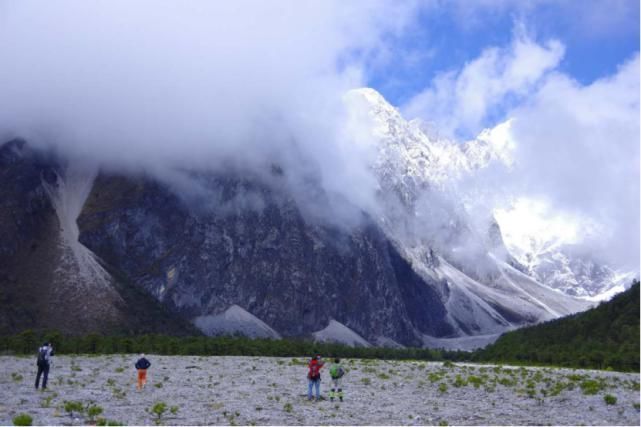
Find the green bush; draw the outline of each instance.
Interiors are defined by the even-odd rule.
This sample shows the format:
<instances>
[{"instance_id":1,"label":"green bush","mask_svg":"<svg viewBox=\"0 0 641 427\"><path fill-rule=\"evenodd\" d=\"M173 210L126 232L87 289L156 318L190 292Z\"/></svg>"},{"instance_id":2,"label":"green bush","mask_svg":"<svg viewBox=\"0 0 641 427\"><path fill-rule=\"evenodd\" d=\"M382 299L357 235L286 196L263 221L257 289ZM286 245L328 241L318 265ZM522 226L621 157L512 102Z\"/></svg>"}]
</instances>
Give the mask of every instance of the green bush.
<instances>
[{"instance_id":1,"label":"green bush","mask_svg":"<svg viewBox=\"0 0 641 427\"><path fill-rule=\"evenodd\" d=\"M31 426L33 421L33 419L30 415L25 413L21 413L13 418L12 423L13 421L13 425L18 426Z\"/></svg>"},{"instance_id":2,"label":"green bush","mask_svg":"<svg viewBox=\"0 0 641 427\"><path fill-rule=\"evenodd\" d=\"M97 405L92 405L87 408L87 414L91 422L94 422L96 417L102 414L103 412L103 408Z\"/></svg>"},{"instance_id":3,"label":"green bush","mask_svg":"<svg viewBox=\"0 0 641 427\"><path fill-rule=\"evenodd\" d=\"M69 415L69 416L73 418L74 413L79 413L83 412L83 406L82 402L78 401L65 401L64 404L64 409Z\"/></svg>"},{"instance_id":4,"label":"green bush","mask_svg":"<svg viewBox=\"0 0 641 427\"><path fill-rule=\"evenodd\" d=\"M604 397L604 400L607 405L614 405L617 403L617 399L615 396L608 394L607 393Z\"/></svg>"},{"instance_id":5,"label":"green bush","mask_svg":"<svg viewBox=\"0 0 641 427\"><path fill-rule=\"evenodd\" d=\"M599 381L591 379L590 379L582 381L580 385L584 395L594 395L601 391L604 387L603 383Z\"/></svg>"},{"instance_id":6,"label":"green bush","mask_svg":"<svg viewBox=\"0 0 641 427\"><path fill-rule=\"evenodd\" d=\"M122 426L123 424L119 422L116 421L103 418L98 418L97 422L96 420L96 425L99 426Z\"/></svg>"},{"instance_id":7,"label":"green bush","mask_svg":"<svg viewBox=\"0 0 641 427\"><path fill-rule=\"evenodd\" d=\"M156 402L151 408L151 413L155 416L154 421L156 425L157 425L161 424L163 415L167 410L167 404L163 402Z\"/></svg>"}]
</instances>

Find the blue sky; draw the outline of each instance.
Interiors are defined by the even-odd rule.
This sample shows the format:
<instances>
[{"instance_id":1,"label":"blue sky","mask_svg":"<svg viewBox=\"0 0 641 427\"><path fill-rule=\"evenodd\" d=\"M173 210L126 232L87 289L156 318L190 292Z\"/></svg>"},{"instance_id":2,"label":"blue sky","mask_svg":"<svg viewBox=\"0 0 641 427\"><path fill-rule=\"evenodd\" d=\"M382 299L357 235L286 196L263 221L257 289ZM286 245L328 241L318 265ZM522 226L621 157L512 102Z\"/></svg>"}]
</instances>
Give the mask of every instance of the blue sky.
<instances>
[{"instance_id":1,"label":"blue sky","mask_svg":"<svg viewBox=\"0 0 641 427\"><path fill-rule=\"evenodd\" d=\"M384 60L370 64L368 71L369 84L380 92L394 105L402 105L418 92L428 86L437 73L462 67L465 63L474 59L486 48L504 46L510 43L516 26L522 27L531 39L539 43L552 39L559 40L565 47L565 55L556 70L567 74L582 84L588 84L599 78L615 73L619 66L639 51L639 2L635 0L600 0L562 1L459 1L437 2L423 7L411 26L396 37L392 37L387 41L393 46Z\"/></svg>"}]
</instances>

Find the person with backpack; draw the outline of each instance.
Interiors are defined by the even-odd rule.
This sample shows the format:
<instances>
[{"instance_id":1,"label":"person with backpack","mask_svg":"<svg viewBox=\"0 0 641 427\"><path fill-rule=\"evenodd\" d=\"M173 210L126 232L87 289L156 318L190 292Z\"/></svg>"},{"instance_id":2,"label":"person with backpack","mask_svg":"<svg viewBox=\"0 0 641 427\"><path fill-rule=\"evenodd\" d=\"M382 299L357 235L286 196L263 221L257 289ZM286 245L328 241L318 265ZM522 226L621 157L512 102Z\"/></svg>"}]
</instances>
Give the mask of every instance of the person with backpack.
<instances>
[{"instance_id":1,"label":"person with backpack","mask_svg":"<svg viewBox=\"0 0 641 427\"><path fill-rule=\"evenodd\" d=\"M308 401L313 399L312 391L315 387L315 395L316 401L320 401L320 384L321 378L320 371L323 365L320 355L315 355L310 361L308 365Z\"/></svg>"},{"instance_id":2,"label":"person with backpack","mask_svg":"<svg viewBox=\"0 0 641 427\"><path fill-rule=\"evenodd\" d=\"M146 374L147 376L147 369L152 365L143 353L135 364L135 368L137 369L138 375L137 389L140 390L145 387L147 379Z\"/></svg>"},{"instance_id":3,"label":"person with backpack","mask_svg":"<svg viewBox=\"0 0 641 427\"><path fill-rule=\"evenodd\" d=\"M333 363L330 367L330 371L329 371L332 383L332 387L329 393L330 400L333 401L336 396L342 402L344 397L342 389L340 384L341 380L345 373L345 371L341 365L339 358L335 358Z\"/></svg>"},{"instance_id":4,"label":"person with backpack","mask_svg":"<svg viewBox=\"0 0 641 427\"><path fill-rule=\"evenodd\" d=\"M46 389L51 362L51 358L54 354L53 346L49 342L45 342L38 350L37 361L37 367L38 367L35 385L36 391L39 387L40 379L42 375L42 390Z\"/></svg>"}]
</instances>

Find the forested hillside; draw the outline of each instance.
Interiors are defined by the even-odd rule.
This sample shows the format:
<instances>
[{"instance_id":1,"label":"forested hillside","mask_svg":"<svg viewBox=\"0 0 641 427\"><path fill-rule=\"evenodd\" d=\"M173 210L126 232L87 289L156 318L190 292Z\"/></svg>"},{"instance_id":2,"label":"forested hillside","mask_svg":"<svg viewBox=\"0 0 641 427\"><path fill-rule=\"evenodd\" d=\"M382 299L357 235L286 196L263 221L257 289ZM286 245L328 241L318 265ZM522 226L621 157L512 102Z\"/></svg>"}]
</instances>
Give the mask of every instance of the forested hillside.
<instances>
[{"instance_id":1,"label":"forested hillside","mask_svg":"<svg viewBox=\"0 0 641 427\"><path fill-rule=\"evenodd\" d=\"M639 283L637 280L630 289L588 311L504 334L492 345L475 353L472 358L478 361L554 364L565 366L586 367L602 369L612 368L618 370L639 371L639 358L640 354L639 327Z\"/></svg>"}]
</instances>

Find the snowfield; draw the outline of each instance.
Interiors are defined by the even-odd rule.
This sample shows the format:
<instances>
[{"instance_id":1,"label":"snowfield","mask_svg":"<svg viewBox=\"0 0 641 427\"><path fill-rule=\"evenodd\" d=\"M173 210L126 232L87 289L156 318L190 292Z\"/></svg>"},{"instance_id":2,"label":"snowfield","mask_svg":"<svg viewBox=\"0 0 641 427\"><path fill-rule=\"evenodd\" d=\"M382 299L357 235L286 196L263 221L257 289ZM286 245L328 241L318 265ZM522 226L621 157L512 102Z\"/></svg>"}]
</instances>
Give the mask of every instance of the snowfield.
<instances>
[{"instance_id":1,"label":"snowfield","mask_svg":"<svg viewBox=\"0 0 641 427\"><path fill-rule=\"evenodd\" d=\"M87 413L66 413L64 401L80 401L86 409L92 402L104 409L100 417L130 425L154 424L156 420L150 409L156 402L165 402L168 408L158 422L169 425L296 425L303 424L328 425L526 425L639 425L639 374L561 369L442 363L435 362L367 360L353 359L342 361L347 373L344 379L345 402L307 402L306 360L301 358L164 356L148 355L152 365L149 371L147 387L141 392L135 391L135 355L107 356L56 356L50 374L48 391L34 391L35 357L0 356L0 424L11 425L13 417L20 413L31 414L35 425L79 425L92 423ZM328 373L324 371L321 392L326 398L329 385ZM605 395L616 397L616 404L606 404Z\"/></svg>"}]
</instances>

